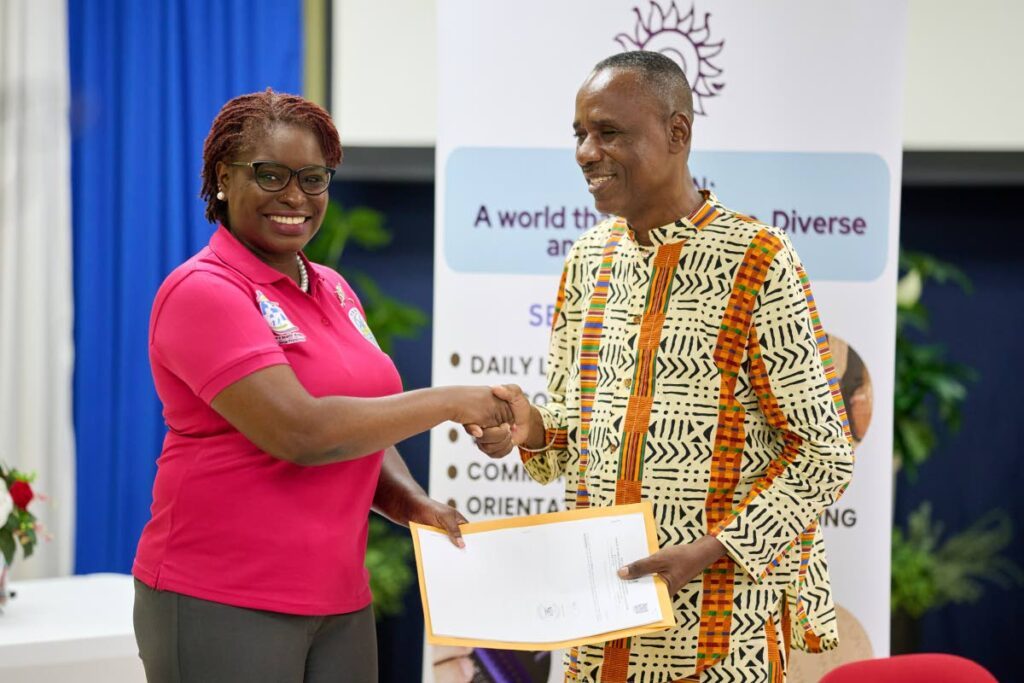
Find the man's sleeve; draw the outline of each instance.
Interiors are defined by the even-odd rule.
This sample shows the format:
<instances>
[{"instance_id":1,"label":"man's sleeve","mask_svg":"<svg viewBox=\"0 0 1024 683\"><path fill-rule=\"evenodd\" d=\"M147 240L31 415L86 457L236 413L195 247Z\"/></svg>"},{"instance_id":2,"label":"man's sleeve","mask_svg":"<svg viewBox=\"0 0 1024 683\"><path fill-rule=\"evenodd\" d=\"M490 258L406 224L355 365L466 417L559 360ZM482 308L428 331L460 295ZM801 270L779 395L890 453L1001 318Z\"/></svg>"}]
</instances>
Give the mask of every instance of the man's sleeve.
<instances>
[{"instance_id":1,"label":"man's sleeve","mask_svg":"<svg viewBox=\"0 0 1024 683\"><path fill-rule=\"evenodd\" d=\"M186 276L159 300L151 333L150 343L154 358L181 380L204 402L210 403L216 395L230 384L256 371L272 365L288 364L287 359L255 300L243 288L213 273L196 271Z\"/></svg>"},{"instance_id":2,"label":"man's sleeve","mask_svg":"<svg viewBox=\"0 0 1024 683\"><path fill-rule=\"evenodd\" d=\"M568 455L568 435L565 395L570 370L574 355L571 343L571 326L566 315L566 282L571 262L567 262L563 271L558 291L549 345L547 371L547 387L548 403L543 406L536 406L543 420L545 428L545 444L550 446L541 452L535 454L519 448L521 459L529 475L535 480L543 484L550 483L563 475Z\"/></svg>"},{"instance_id":3,"label":"man's sleeve","mask_svg":"<svg viewBox=\"0 0 1024 683\"><path fill-rule=\"evenodd\" d=\"M757 298L747 339L748 378L768 423L781 434L783 446L746 497L710 532L724 544L730 557L758 581L763 580L823 510L840 497L853 475L853 457L848 425L826 337L819 320L807 276L786 237L771 264Z\"/></svg>"}]
</instances>

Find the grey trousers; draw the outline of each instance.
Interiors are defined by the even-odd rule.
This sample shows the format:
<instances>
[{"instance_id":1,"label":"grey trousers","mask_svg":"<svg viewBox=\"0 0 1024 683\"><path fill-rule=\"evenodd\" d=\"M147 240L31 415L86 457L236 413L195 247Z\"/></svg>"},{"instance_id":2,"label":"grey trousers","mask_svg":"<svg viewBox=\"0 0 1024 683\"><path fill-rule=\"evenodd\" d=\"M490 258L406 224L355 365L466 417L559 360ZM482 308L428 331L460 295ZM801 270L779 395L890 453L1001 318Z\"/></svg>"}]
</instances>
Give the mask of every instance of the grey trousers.
<instances>
[{"instance_id":1,"label":"grey trousers","mask_svg":"<svg viewBox=\"0 0 1024 683\"><path fill-rule=\"evenodd\" d=\"M134 624L139 651L149 683L377 683L377 657L375 623L371 605L355 613L326 616L300 616L235 607L166 591L156 591L136 579L135 584Z\"/></svg>"}]
</instances>

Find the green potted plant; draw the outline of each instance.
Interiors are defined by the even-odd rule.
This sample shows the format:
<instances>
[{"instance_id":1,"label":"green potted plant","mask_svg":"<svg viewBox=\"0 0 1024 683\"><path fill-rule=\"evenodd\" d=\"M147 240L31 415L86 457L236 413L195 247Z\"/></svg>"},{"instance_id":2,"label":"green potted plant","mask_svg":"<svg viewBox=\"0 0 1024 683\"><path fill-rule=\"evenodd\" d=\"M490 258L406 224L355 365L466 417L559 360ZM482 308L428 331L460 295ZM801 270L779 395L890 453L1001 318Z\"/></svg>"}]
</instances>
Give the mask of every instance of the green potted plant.
<instances>
[{"instance_id":1,"label":"green potted plant","mask_svg":"<svg viewBox=\"0 0 1024 683\"><path fill-rule=\"evenodd\" d=\"M1001 554L1013 539L1013 525L1007 513L995 508L958 533L946 536L943 524L932 517L932 505L927 500L909 514L905 524L895 524L892 539L891 600L893 653L917 652L922 615L950 603L974 602L982 595L987 584L1008 587L1023 580L1021 570ZM894 477L901 471L912 484L920 467L928 460L939 441L941 430L951 431L959 428L962 406L975 373L962 364L949 360L942 346L914 341L912 330L924 335L928 329L928 311L920 301L926 282L957 284L964 292L970 292L970 282L960 270L925 254L901 253L901 274L897 294L897 326L894 409Z\"/></svg>"},{"instance_id":2,"label":"green potted plant","mask_svg":"<svg viewBox=\"0 0 1024 683\"><path fill-rule=\"evenodd\" d=\"M987 583L1006 589L1022 581L1021 569L1001 554L1013 539L1013 524L1005 511L998 509L990 511L957 534L945 536L943 523L933 519L931 503L926 501L908 516L905 528L897 526L893 531L892 558L892 585L893 653L917 652L919 643L919 621L925 613L951 603L970 603L982 597Z\"/></svg>"}]
</instances>

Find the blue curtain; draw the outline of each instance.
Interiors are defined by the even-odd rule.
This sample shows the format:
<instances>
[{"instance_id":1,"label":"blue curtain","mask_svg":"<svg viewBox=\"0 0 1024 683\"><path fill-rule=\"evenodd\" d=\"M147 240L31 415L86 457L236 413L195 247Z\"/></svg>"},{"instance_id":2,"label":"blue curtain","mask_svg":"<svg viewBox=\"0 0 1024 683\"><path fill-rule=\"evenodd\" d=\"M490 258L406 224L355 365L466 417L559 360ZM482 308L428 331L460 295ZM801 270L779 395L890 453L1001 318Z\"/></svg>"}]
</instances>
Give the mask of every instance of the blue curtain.
<instances>
[{"instance_id":1,"label":"blue curtain","mask_svg":"<svg viewBox=\"0 0 1024 683\"><path fill-rule=\"evenodd\" d=\"M202 142L219 107L233 96L270 87L283 92L300 93L302 57L301 0L163 0L151 3L132 0L68 0L72 96L72 164L76 366L74 380L74 405L77 448L77 511L76 572L129 571L140 531L148 518L155 464L165 430L148 365L147 328L152 298L166 274L207 243L213 228L205 221L199 194ZM196 343L217 343L197 338Z\"/></svg>"}]
</instances>

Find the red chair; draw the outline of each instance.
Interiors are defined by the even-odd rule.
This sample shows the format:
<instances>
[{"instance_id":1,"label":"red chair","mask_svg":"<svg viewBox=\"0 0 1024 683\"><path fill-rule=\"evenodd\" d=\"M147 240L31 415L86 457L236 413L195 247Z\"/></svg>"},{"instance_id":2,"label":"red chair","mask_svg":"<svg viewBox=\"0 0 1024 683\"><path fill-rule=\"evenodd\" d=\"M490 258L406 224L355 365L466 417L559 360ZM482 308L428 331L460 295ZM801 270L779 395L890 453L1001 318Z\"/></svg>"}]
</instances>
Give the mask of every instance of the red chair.
<instances>
[{"instance_id":1,"label":"red chair","mask_svg":"<svg viewBox=\"0 0 1024 683\"><path fill-rule=\"evenodd\" d=\"M840 666L824 676L819 683L998 683L995 677L979 664L961 657L945 654L909 654L877 659L853 662Z\"/></svg>"}]
</instances>

